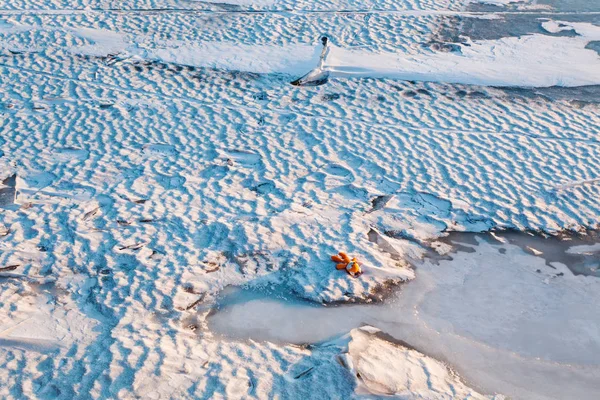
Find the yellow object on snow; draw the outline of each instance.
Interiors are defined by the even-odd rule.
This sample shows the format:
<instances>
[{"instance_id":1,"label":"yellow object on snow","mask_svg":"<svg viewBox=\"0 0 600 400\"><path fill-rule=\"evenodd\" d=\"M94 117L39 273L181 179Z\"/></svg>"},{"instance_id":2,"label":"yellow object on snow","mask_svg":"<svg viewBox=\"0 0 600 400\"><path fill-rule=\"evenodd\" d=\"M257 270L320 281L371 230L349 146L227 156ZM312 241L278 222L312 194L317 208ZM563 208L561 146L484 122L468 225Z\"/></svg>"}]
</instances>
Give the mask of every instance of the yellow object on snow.
<instances>
[{"instance_id":1,"label":"yellow object on snow","mask_svg":"<svg viewBox=\"0 0 600 400\"><path fill-rule=\"evenodd\" d=\"M362 274L362 271L359 263L357 259L355 258L350 259L350 258L346 253L340 252L339 255L335 255L330 258L337 263L336 267L338 270L345 269L348 274L354 277L356 277Z\"/></svg>"}]
</instances>

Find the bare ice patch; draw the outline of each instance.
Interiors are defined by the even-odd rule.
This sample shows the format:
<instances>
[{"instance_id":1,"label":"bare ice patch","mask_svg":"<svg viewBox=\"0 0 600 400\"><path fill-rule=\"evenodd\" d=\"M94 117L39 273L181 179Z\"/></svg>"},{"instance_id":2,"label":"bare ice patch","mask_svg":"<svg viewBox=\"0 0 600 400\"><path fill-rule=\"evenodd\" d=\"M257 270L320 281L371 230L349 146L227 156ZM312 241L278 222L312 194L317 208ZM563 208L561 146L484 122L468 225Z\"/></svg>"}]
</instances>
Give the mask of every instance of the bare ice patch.
<instances>
[{"instance_id":1,"label":"bare ice patch","mask_svg":"<svg viewBox=\"0 0 600 400\"><path fill-rule=\"evenodd\" d=\"M417 267L417 278L389 299L384 304L319 307L273 292L231 292L220 301L218 311L209 318L209 330L229 338L299 343L315 343L329 340L353 328L367 323L427 354L450 363L470 382L488 393L496 391L519 398L525 397L536 399L561 398L576 393L578 398L594 399L597 380L600 376L600 318L596 306L600 300L600 279L575 275L560 261L547 262L540 253L543 249L533 252L529 242L522 248L504 240L488 242L471 235L471 240L464 235L456 238L467 251L458 252L439 262L426 261ZM562 251L596 252L596 247L572 247L568 240L561 245ZM561 379L548 379L560 375Z\"/></svg>"},{"instance_id":2,"label":"bare ice patch","mask_svg":"<svg viewBox=\"0 0 600 400\"><path fill-rule=\"evenodd\" d=\"M0 182L0 207L10 206L10 205L14 204L16 192L16 175L13 175L6 178Z\"/></svg>"}]
</instances>

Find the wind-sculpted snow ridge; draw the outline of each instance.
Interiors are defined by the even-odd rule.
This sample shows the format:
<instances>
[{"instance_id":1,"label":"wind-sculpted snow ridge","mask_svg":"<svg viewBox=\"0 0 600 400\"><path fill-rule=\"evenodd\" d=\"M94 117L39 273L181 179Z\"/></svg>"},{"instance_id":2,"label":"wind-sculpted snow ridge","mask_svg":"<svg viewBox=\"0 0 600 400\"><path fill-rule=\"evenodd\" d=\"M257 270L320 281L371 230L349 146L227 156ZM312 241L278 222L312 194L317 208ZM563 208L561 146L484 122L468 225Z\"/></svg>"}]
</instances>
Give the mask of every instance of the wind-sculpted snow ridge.
<instances>
[{"instance_id":1,"label":"wind-sculpted snow ridge","mask_svg":"<svg viewBox=\"0 0 600 400\"><path fill-rule=\"evenodd\" d=\"M76 1L58 0L50 0L42 3L34 0L24 0L10 1L4 0L0 3L2 10L29 10L36 11L49 10L107 10L130 11L166 11L189 10L209 10L233 12L251 10L291 10L328 11L332 12L354 10L457 10L463 9L465 2L461 0L370 0L358 2L353 0L315 0L311 1L307 0L192 0L184 2L177 0L130 0L115 2L108 2L104 0L80 0Z\"/></svg>"},{"instance_id":2,"label":"wind-sculpted snow ridge","mask_svg":"<svg viewBox=\"0 0 600 400\"><path fill-rule=\"evenodd\" d=\"M349 368L357 380L358 392L372 393L378 395L385 395L408 396L412 398L443 399L494 399L501 400L506 398L502 395L492 396L484 396L474 391L468 387L446 366L440 362L424 355L413 349L408 348L400 344L391 342L384 337L378 329L369 326L365 326L361 328L352 330L349 336L348 350L340 359L341 363Z\"/></svg>"},{"instance_id":3,"label":"wind-sculpted snow ridge","mask_svg":"<svg viewBox=\"0 0 600 400\"><path fill-rule=\"evenodd\" d=\"M5 0L0 4L2 10L28 11L86 11L97 10L130 12L135 11L183 11L204 10L233 12L246 11L267 11L290 10L325 12L368 11L395 11L399 10L430 11L461 11L470 4L484 4L502 7L512 6L525 9L538 8L533 0L395 0L369 0L365 1L343 0L248 0L192 0L184 2L177 0L130 0L115 2L108 2L104 0L80 0L76 1L58 0L50 0L42 3L34 0L23 0L9 1Z\"/></svg>"},{"instance_id":4,"label":"wind-sculpted snow ridge","mask_svg":"<svg viewBox=\"0 0 600 400\"><path fill-rule=\"evenodd\" d=\"M88 14L23 14L7 15L3 17L4 23L0 25L0 35L2 48L14 51L34 51L43 48L59 48L81 54L113 54L122 58L132 57L160 59L170 57L169 62L187 62L194 66L215 67L202 60L201 56L226 57L232 55L219 50L226 50L245 57L269 56L268 49L276 52L282 49L294 52L287 54L278 54L280 61L307 60L311 62L310 67L304 65L299 71L303 72L315 66L321 49L319 39L323 34L336 38L337 43L345 43L353 47L369 46L372 50L409 51L423 40L423 32L432 32L438 24L438 17L431 15L406 16L400 15L366 15L322 14L314 15L292 14L261 14L207 15L199 14L192 17L184 13L158 13L136 14L134 18L128 15L92 12ZM256 73L279 72L296 74L297 70L281 68L275 71L262 69L251 71ZM310 52L297 53L298 48L310 48ZM239 63L234 68L245 70L249 67ZM194 52L202 51L194 60ZM313 60L313 53L318 57Z\"/></svg>"},{"instance_id":5,"label":"wind-sculpted snow ridge","mask_svg":"<svg viewBox=\"0 0 600 400\"><path fill-rule=\"evenodd\" d=\"M316 68L311 74L321 80L319 73L332 77L368 77L499 86L539 87L600 85L600 57L588 44L600 40L600 28L590 23L540 20L540 29L545 32L490 40L466 40L459 44L419 43L423 29L433 30L435 16L414 16L409 18L393 15L361 16L356 23L348 25L344 20L348 17L336 15L314 17L309 15L284 16L251 14L228 18L211 19L207 27L200 30L184 15L150 15L139 20L103 14L97 17L80 14L43 15L43 22L30 15L14 15L0 27L0 46L6 52L27 52L58 48L75 54L101 57L111 56L118 60L141 60L238 71L300 75ZM177 24L178 37L171 34L146 34L146 26L164 26L156 32L172 32L171 24ZM298 38L296 24L318 22L309 29L303 29L303 35ZM330 39L324 54L318 40L323 34ZM266 30L265 26L278 26L284 21L288 31ZM382 28L392 22L396 29ZM91 24L102 25L100 29L87 26ZM565 32L575 33L565 36L560 35ZM408 36L402 28L408 28Z\"/></svg>"}]
</instances>

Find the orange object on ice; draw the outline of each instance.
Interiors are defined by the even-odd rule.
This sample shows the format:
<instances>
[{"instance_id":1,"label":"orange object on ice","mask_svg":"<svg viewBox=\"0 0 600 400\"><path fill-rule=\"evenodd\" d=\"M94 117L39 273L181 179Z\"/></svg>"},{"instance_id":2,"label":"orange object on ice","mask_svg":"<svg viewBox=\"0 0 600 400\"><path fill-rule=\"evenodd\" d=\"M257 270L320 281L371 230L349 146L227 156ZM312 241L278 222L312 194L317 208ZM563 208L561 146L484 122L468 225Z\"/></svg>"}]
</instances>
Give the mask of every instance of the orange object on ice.
<instances>
[{"instance_id":1,"label":"orange object on ice","mask_svg":"<svg viewBox=\"0 0 600 400\"><path fill-rule=\"evenodd\" d=\"M331 256L331 260L337 262L336 269L340 270L345 269L348 274L354 277L356 277L362 274L362 270L361 270L359 262L356 258L350 258L345 252L340 252L339 255L335 255Z\"/></svg>"}]
</instances>

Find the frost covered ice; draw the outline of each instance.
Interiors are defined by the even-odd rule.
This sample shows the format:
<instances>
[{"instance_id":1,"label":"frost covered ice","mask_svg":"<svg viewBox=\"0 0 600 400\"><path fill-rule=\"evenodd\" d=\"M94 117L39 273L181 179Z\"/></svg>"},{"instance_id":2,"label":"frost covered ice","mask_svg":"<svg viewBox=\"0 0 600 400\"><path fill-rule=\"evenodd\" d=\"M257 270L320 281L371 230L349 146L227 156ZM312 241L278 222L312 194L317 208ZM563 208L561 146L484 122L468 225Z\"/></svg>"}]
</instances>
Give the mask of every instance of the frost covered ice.
<instances>
[{"instance_id":1,"label":"frost covered ice","mask_svg":"<svg viewBox=\"0 0 600 400\"><path fill-rule=\"evenodd\" d=\"M407 398L510 397L534 399L595 398L598 379L597 247L595 240L572 239L567 249L521 238L516 243L455 242L447 235L508 230L533 233L590 232L600 224L599 70L597 9L589 5L580 13L572 7L580 3L434 0L312 1L202 1L146 0L134 1L4 1L0 15L0 398L310 398L314 392L333 398L390 395ZM336 269L329 256L342 249L359 258L365 274L355 279ZM319 86L289 85L316 68ZM475 21L504 26L494 34L478 35Z\"/></svg>"},{"instance_id":2,"label":"frost covered ice","mask_svg":"<svg viewBox=\"0 0 600 400\"><path fill-rule=\"evenodd\" d=\"M211 331L227 338L240 340L249 339L281 343L312 344L325 342L365 324L377 327L394 341L401 341L436 359L447 361L465 379L484 393L500 392L510 397L535 399L554 398L594 398L600 376L600 363L596 355L600 348L600 343L596 340L600 327L596 307L600 282L597 278L574 273L568 265L573 251L593 251L595 245L570 245L575 239L560 241L538 237L535 241L527 240L528 233L494 235L462 234L448 242L462 251L453 251L437 262L427 260L417 265L417 278L392 295L382 304L329 307L320 307L275 293L234 291L219 299L217 311L207 318ZM533 242L539 251L532 255ZM389 352L382 350L381 357L385 359ZM527 243L527 247L516 244Z\"/></svg>"}]
</instances>

